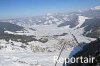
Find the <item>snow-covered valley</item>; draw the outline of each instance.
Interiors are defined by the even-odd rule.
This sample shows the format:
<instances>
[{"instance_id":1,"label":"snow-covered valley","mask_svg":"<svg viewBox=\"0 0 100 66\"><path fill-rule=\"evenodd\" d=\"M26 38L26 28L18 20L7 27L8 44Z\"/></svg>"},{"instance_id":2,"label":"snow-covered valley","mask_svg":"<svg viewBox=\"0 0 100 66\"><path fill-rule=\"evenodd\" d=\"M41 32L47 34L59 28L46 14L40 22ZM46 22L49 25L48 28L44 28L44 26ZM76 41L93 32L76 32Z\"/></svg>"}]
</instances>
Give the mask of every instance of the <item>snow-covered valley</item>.
<instances>
[{"instance_id":1,"label":"snow-covered valley","mask_svg":"<svg viewBox=\"0 0 100 66\"><path fill-rule=\"evenodd\" d=\"M23 33L17 33L6 31L5 32L9 34L21 35L25 34L23 35L33 36L31 35L37 36L34 38L39 39L41 39L46 40L47 38L47 41L43 43L38 41L34 41L28 42L27 41L28 45L24 43L10 40L8 42L4 40L0 40L0 44L1 48L0 53L0 66L23 66L21 65L28 66L54 66L55 62L54 64L54 56L58 56L61 50L63 44L66 43L66 46L62 53L61 57L65 58L69 56L73 50L74 47L78 45L77 44L74 39L70 33L70 32L75 35L79 43L83 43L84 42L88 43L94 40L94 39L86 37L82 35L83 31L83 29L80 29L76 30L64 27L59 28L54 25L49 25L51 26L46 25L48 26L34 26L33 28L37 30L35 31L29 30L29 32ZM62 66L63 63L58 63L57 66ZM77 49L76 52L80 50L81 49Z\"/></svg>"}]
</instances>

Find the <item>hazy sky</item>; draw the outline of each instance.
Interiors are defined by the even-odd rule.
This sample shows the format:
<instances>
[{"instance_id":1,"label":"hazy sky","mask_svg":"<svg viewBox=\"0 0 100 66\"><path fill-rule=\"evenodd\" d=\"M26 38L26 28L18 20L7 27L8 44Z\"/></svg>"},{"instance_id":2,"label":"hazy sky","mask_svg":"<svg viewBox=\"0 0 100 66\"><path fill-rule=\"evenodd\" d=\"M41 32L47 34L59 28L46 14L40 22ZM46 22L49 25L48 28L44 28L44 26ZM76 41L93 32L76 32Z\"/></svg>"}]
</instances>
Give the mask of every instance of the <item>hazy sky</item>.
<instances>
[{"instance_id":1,"label":"hazy sky","mask_svg":"<svg viewBox=\"0 0 100 66\"><path fill-rule=\"evenodd\" d=\"M31 16L47 13L51 13L56 12L54 13L59 12L64 12L77 11L82 9L82 10L97 6L99 6L100 4L100 0L0 0L0 19L12 18L19 17L27 16Z\"/></svg>"}]
</instances>

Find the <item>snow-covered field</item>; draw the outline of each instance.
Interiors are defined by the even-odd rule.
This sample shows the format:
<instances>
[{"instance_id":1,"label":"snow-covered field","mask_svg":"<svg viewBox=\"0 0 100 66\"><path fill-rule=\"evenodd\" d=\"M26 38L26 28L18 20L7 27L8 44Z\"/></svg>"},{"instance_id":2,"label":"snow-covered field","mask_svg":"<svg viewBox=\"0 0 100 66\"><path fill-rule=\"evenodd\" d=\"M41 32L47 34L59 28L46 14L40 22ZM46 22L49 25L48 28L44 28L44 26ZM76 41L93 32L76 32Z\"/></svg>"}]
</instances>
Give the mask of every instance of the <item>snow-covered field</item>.
<instances>
[{"instance_id":1,"label":"snow-covered field","mask_svg":"<svg viewBox=\"0 0 100 66\"><path fill-rule=\"evenodd\" d=\"M50 52L52 53L47 52L41 53L43 52L32 53L34 52L24 51L9 51L9 52L5 50L1 51L0 52L0 66L23 66L21 65L28 66L48 66L46 65L50 66L54 66L54 56L58 56L58 55L60 51L58 52L52 52L54 53ZM68 50L64 50L61 56L61 57L65 57L64 58L69 56L70 53L72 49L71 48ZM60 66L63 64L61 63L60 63L56 66Z\"/></svg>"}]
</instances>

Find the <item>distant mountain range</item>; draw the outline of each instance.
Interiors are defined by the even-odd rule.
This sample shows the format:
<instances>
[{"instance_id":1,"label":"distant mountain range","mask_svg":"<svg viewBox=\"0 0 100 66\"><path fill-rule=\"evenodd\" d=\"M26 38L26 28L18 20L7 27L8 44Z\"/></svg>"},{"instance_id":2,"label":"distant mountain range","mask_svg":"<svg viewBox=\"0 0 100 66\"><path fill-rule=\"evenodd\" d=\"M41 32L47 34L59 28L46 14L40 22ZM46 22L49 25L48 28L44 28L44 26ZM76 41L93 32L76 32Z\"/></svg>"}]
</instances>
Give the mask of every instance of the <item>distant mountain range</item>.
<instances>
[{"instance_id":1,"label":"distant mountain range","mask_svg":"<svg viewBox=\"0 0 100 66\"><path fill-rule=\"evenodd\" d=\"M14 19L0 20L3 22L8 22L13 24L17 24L11 27L13 27L13 29L9 28L6 28L13 31L22 28L17 26L16 25L17 25L25 27L28 27L36 25L50 25L54 24L58 26L58 27L62 27L69 26L69 28L83 28L83 26L85 31L84 34L86 36L93 37L95 38L100 36L99 34L99 30L100 22L99 24L100 20L100 6L98 6L87 10L75 12L72 12L68 14L62 13L51 14L49 13L46 15L33 17L19 18ZM0 27L2 27L1 25L0 23ZM16 26L16 28L14 27Z\"/></svg>"}]
</instances>

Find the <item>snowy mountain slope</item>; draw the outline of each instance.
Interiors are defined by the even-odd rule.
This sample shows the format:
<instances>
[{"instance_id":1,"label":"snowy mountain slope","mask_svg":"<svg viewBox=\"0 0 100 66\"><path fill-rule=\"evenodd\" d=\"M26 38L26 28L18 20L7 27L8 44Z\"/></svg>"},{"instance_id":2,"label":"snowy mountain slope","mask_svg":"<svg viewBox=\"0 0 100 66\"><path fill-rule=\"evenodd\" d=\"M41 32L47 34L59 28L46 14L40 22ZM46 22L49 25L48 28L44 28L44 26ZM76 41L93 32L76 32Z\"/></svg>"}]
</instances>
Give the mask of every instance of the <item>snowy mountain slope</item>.
<instances>
[{"instance_id":1,"label":"snowy mountain slope","mask_svg":"<svg viewBox=\"0 0 100 66\"><path fill-rule=\"evenodd\" d=\"M0 22L0 28L1 32L6 30L14 32L15 31L19 31L23 30L23 27L10 23L6 22Z\"/></svg>"},{"instance_id":2,"label":"snowy mountain slope","mask_svg":"<svg viewBox=\"0 0 100 66\"><path fill-rule=\"evenodd\" d=\"M78 16L79 18L78 17L78 22L79 24L75 27L80 27L82 24L83 26L83 24L87 18L88 19L90 18L83 16Z\"/></svg>"},{"instance_id":3,"label":"snowy mountain slope","mask_svg":"<svg viewBox=\"0 0 100 66\"><path fill-rule=\"evenodd\" d=\"M81 26L85 21L87 19L89 19L89 17L86 17L81 15L73 14L74 15L69 15L68 19L69 17L69 21L64 22L58 25L58 27L61 27L69 25L70 28L75 28L76 27L77 28Z\"/></svg>"},{"instance_id":4,"label":"snowy mountain slope","mask_svg":"<svg viewBox=\"0 0 100 66\"><path fill-rule=\"evenodd\" d=\"M81 56L84 57L88 57L89 56L94 57L96 58L92 61L96 61L93 63L79 63L81 62L77 63L72 63L67 65L68 66L93 66L91 65L96 66L100 65L99 63L100 63L99 59L100 61L99 57L100 59L100 52L99 54L100 46L100 41L99 37L96 41L90 42L90 43L85 45L82 50L81 50L74 55L72 56L76 58ZM66 65L62 65L65 66L66 66Z\"/></svg>"},{"instance_id":5,"label":"snowy mountain slope","mask_svg":"<svg viewBox=\"0 0 100 66\"><path fill-rule=\"evenodd\" d=\"M94 18L92 19L87 19L85 22L81 27L85 27L84 30L85 30L84 35L88 36L89 37L94 37L92 38L100 37L100 33L99 35L100 31L99 33L100 22L100 18Z\"/></svg>"}]
</instances>

